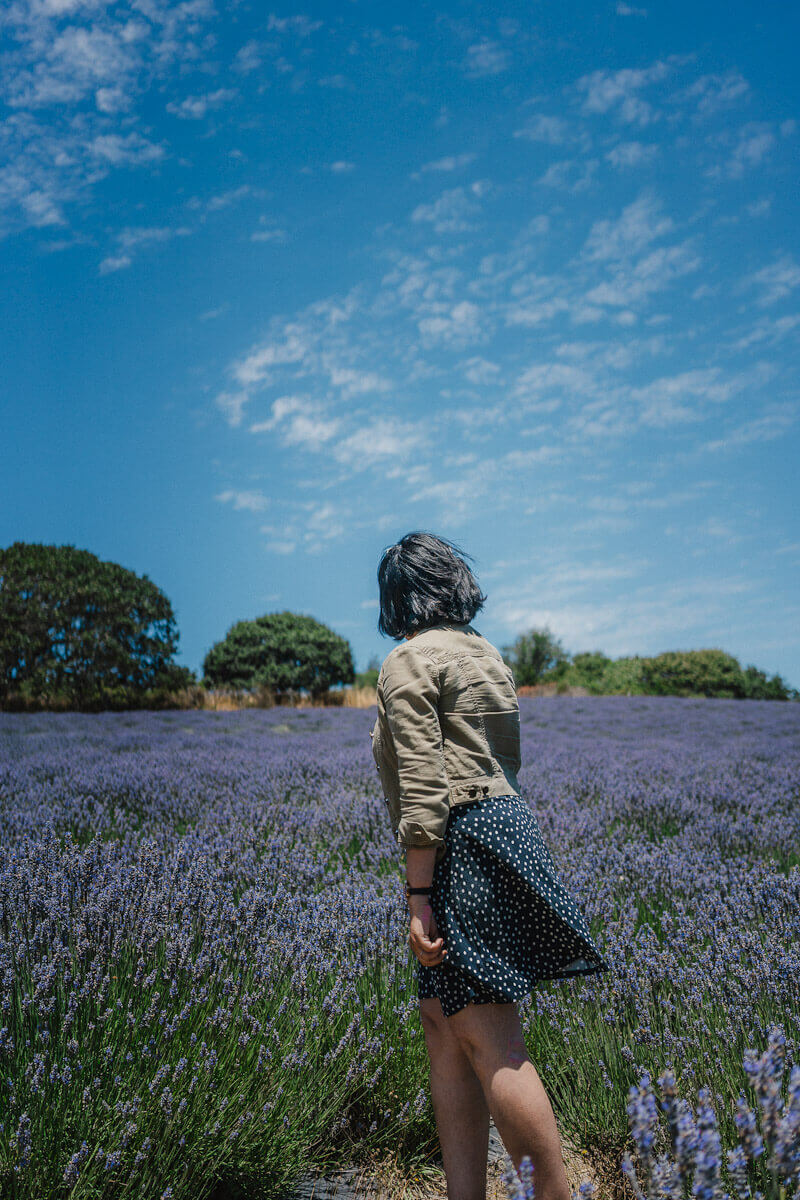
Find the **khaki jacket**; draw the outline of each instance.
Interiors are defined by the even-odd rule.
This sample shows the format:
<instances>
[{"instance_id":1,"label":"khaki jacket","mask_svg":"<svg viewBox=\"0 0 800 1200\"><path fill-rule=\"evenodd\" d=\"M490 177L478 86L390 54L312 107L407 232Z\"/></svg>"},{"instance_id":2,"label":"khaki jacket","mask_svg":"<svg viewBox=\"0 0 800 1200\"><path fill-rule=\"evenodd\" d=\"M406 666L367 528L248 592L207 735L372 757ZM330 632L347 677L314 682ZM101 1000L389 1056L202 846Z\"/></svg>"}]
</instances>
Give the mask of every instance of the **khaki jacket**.
<instances>
[{"instance_id":1,"label":"khaki jacket","mask_svg":"<svg viewBox=\"0 0 800 1200\"><path fill-rule=\"evenodd\" d=\"M418 632L413 638L397 645L385 658L377 682L377 717L371 734L373 753L384 791L393 832L400 846L437 846L435 862L445 853L444 835L451 806L494 795L519 794L520 744L519 710L513 674L496 648L470 624L441 624Z\"/></svg>"}]
</instances>

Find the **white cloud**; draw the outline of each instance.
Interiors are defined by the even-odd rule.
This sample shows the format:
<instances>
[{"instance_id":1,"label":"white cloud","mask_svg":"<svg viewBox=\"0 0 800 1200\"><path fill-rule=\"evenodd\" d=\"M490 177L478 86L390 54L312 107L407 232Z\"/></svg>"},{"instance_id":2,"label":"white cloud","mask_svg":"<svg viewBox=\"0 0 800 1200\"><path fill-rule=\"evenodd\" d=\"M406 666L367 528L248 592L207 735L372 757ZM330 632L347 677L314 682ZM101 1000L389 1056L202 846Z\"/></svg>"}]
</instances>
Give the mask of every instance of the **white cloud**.
<instances>
[{"instance_id":1,"label":"white cloud","mask_svg":"<svg viewBox=\"0 0 800 1200\"><path fill-rule=\"evenodd\" d=\"M269 379L271 369L277 366L300 362L307 356L308 348L300 330L288 326L286 333L286 338L282 344L269 343L252 351L240 362L234 365L233 374L236 380L245 387L265 382Z\"/></svg>"},{"instance_id":2,"label":"white cloud","mask_svg":"<svg viewBox=\"0 0 800 1200\"><path fill-rule=\"evenodd\" d=\"M621 215L615 220L606 219L595 221L584 244L583 253L588 260L618 260L642 250L651 242L674 230L674 223L670 217L662 214L660 202L654 193L647 191L641 193L633 202L623 208Z\"/></svg>"},{"instance_id":3,"label":"white cloud","mask_svg":"<svg viewBox=\"0 0 800 1200\"><path fill-rule=\"evenodd\" d=\"M333 452L338 460L355 469L367 467L385 460L404 459L427 444L427 435L423 426L391 417L381 417L360 426L333 446Z\"/></svg>"},{"instance_id":4,"label":"white cloud","mask_svg":"<svg viewBox=\"0 0 800 1200\"><path fill-rule=\"evenodd\" d=\"M418 178L425 173L434 172L451 172L460 169L475 160L476 156L474 153L464 153L456 155L451 155L425 163L411 177Z\"/></svg>"},{"instance_id":5,"label":"white cloud","mask_svg":"<svg viewBox=\"0 0 800 1200\"><path fill-rule=\"evenodd\" d=\"M678 278L699 268L702 260L692 250L688 241L681 244L655 250L632 264L623 263L615 267L612 277L586 292L586 300L593 305L624 307L636 304L654 293L665 289Z\"/></svg>"},{"instance_id":6,"label":"white cloud","mask_svg":"<svg viewBox=\"0 0 800 1200\"><path fill-rule=\"evenodd\" d=\"M282 33L289 33L301 39L309 37L312 33L321 28L324 23L320 20L315 21L304 15L300 14L287 17L279 17L274 14L270 14L267 23L267 30Z\"/></svg>"},{"instance_id":7,"label":"white cloud","mask_svg":"<svg viewBox=\"0 0 800 1200\"><path fill-rule=\"evenodd\" d=\"M3 88L9 103L15 107L36 108L56 104L65 105L77 103L100 85L107 83L117 84L135 68L135 57L116 32L95 26L89 28L71 24L58 33L33 17L33 24L41 38L50 37L49 43L34 41L32 60L29 67L15 72L10 61Z\"/></svg>"},{"instance_id":8,"label":"white cloud","mask_svg":"<svg viewBox=\"0 0 800 1200\"><path fill-rule=\"evenodd\" d=\"M558 189L573 193L578 193L590 186L597 169L598 159L578 160L573 158L552 163L536 182L541 185Z\"/></svg>"},{"instance_id":9,"label":"white cloud","mask_svg":"<svg viewBox=\"0 0 800 1200\"><path fill-rule=\"evenodd\" d=\"M115 166L126 165L136 166L159 160L164 156L165 152L163 145L153 143L134 131L126 135L114 134L97 135L90 143L88 149L94 157Z\"/></svg>"},{"instance_id":10,"label":"white cloud","mask_svg":"<svg viewBox=\"0 0 800 1200\"><path fill-rule=\"evenodd\" d=\"M610 656L659 653L690 631L693 643L706 638L718 645L720 630L728 629L731 598L739 599L759 590L759 582L752 577L724 576L715 570L713 577L685 578L666 583L660 580L623 589L615 599L604 599L592 592L584 599L575 597L571 566L562 574L567 582L550 584L550 568L546 565L538 568L530 583L496 586L493 592L494 611L501 626L512 635L530 628L548 626L572 654L589 649L601 649Z\"/></svg>"},{"instance_id":11,"label":"white cloud","mask_svg":"<svg viewBox=\"0 0 800 1200\"><path fill-rule=\"evenodd\" d=\"M796 288L800 285L800 267L789 254L783 254L771 264L745 278L742 286L759 288L761 293L756 302L763 307L769 306L788 296Z\"/></svg>"},{"instance_id":12,"label":"white cloud","mask_svg":"<svg viewBox=\"0 0 800 1200\"><path fill-rule=\"evenodd\" d=\"M328 417L320 403L301 396L280 396L272 402L270 418L250 424L250 432L257 434L277 429L284 444L300 446L315 451L332 440L342 427L340 421Z\"/></svg>"},{"instance_id":13,"label":"white cloud","mask_svg":"<svg viewBox=\"0 0 800 1200\"><path fill-rule=\"evenodd\" d=\"M616 168L627 168L649 164L656 158L660 151L660 147L655 144L647 144L637 141L618 142L604 157Z\"/></svg>"},{"instance_id":14,"label":"white cloud","mask_svg":"<svg viewBox=\"0 0 800 1200\"><path fill-rule=\"evenodd\" d=\"M167 103L166 110L182 119L199 120L205 117L210 110L218 109L233 99L237 94L236 89L220 88L213 92L192 96L188 96L179 102L171 101Z\"/></svg>"},{"instance_id":15,"label":"white cloud","mask_svg":"<svg viewBox=\"0 0 800 1200\"><path fill-rule=\"evenodd\" d=\"M737 70L733 69L723 74L710 74L702 76L690 85L676 93L673 99L677 102L696 101L696 114L700 119L712 116L725 107L737 104L750 96L750 87L748 82Z\"/></svg>"},{"instance_id":16,"label":"white cloud","mask_svg":"<svg viewBox=\"0 0 800 1200\"><path fill-rule=\"evenodd\" d=\"M127 268L131 265L132 259L130 255L124 254L108 255L100 262L98 270L101 275L103 275Z\"/></svg>"},{"instance_id":17,"label":"white cloud","mask_svg":"<svg viewBox=\"0 0 800 1200\"><path fill-rule=\"evenodd\" d=\"M96 184L116 169L157 164L166 158L170 148L131 127L138 119L137 108L144 93L157 94L166 92L171 71L195 57L205 35L205 22L214 14L211 4L203 0L167 5L157 0L133 6L148 14L131 16L130 7L69 0L13 0L0 11L4 48L0 95L12 111L1 124L4 165L0 170L0 208L4 233L18 228L68 222L68 210L80 202L80 215L93 209L89 202ZM119 269L123 255L109 255L104 269Z\"/></svg>"},{"instance_id":18,"label":"white cloud","mask_svg":"<svg viewBox=\"0 0 800 1200\"><path fill-rule=\"evenodd\" d=\"M229 489L215 495L215 499L221 503L232 504L235 510L245 510L254 512L262 511L269 506L271 500L258 490L239 490Z\"/></svg>"},{"instance_id":19,"label":"white cloud","mask_svg":"<svg viewBox=\"0 0 800 1200\"><path fill-rule=\"evenodd\" d=\"M215 399L215 404L221 410L232 427L238 427L241 423L244 413L244 409L250 398L246 391L237 392L221 392Z\"/></svg>"},{"instance_id":20,"label":"white cloud","mask_svg":"<svg viewBox=\"0 0 800 1200\"><path fill-rule=\"evenodd\" d=\"M464 64L467 75L472 78L477 78L499 74L505 71L509 64L509 55L507 50L497 42L487 39L483 40L468 47L466 59Z\"/></svg>"},{"instance_id":21,"label":"white cloud","mask_svg":"<svg viewBox=\"0 0 800 1200\"><path fill-rule=\"evenodd\" d=\"M95 91L95 102L98 110L104 113L111 114L128 109L131 103L131 97L118 87L101 87Z\"/></svg>"},{"instance_id":22,"label":"white cloud","mask_svg":"<svg viewBox=\"0 0 800 1200\"><path fill-rule=\"evenodd\" d=\"M500 366L496 363L488 361L480 357L474 357L461 364L461 368L466 379L471 383L477 385L489 385L497 383L498 377L501 371Z\"/></svg>"},{"instance_id":23,"label":"white cloud","mask_svg":"<svg viewBox=\"0 0 800 1200\"><path fill-rule=\"evenodd\" d=\"M555 145L565 144L569 137L569 124L564 118L550 115L539 114L529 119L523 127L514 132L514 137Z\"/></svg>"},{"instance_id":24,"label":"white cloud","mask_svg":"<svg viewBox=\"0 0 800 1200\"><path fill-rule=\"evenodd\" d=\"M374 372L365 372L343 367L333 366L328 368L331 381L333 385L341 390L343 395L348 398L358 395L377 392L385 392L390 386L389 382Z\"/></svg>"},{"instance_id":25,"label":"white cloud","mask_svg":"<svg viewBox=\"0 0 800 1200\"><path fill-rule=\"evenodd\" d=\"M735 144L728 158L723 162L712 163L706 170L706 176L713 179L724 177L731 179L741 179L746 171L762 164L775 146L776 138L772 126L764 122L749 122L737 131ZM732 135L726 131L712 139L712 144L730 144Z\"/></svg>"},{"instance_id":26,"label":"white cloud","mask_svg":"<svg viewBox=\"0 0 800 1200\"><path fill-rule=\"evenodd\" d=\"M479 206L468 196L463 186L444 191L432 204L420 204L412 211L411 220L417 223L423 222L430 223L436 233L453 233L470 231L476 228L472 220L479 211Z\"/></svg>"},{"instance_id":27,"label":"white cloud","mask_svg":"<svg viewBox=\"0 0 800 1200\"><path fill-rule=\"evenodd\" d=\"M658 118L658 111L639 95L644 89L667 78L676 66L690 57L673 55L646 68L638 69L625 68L615 71L599 69L582 76L576 82L576 90L583 95L582 111L587 114L604 114L612 112L624 123L645 126L650 124Z\"/></svg>"},{"instance_id":28,"label":"white cloud","mask_svg":"<svg viewBox=\"0 0 800 1200\"><path fill-rule=\"evenodd\" d=\"M99 267L100 275L129 267L133 260L133 252L143 246L167 241L176 236L187 236L192 232L188 227L125 227L116 236L119 251L103 259Z\"/></svg>"},{"instance_id":29,"label":"white cloud","mask_svg":"<svg viewBox=\"0 0 800 1200\"><path fill-rule=\"evenodd\" d=\"M797 403L789 403L773 405L761 415L745 422L734 428L726 436L705 442L700 450L715 451L741 447L756 442L770 441L787 435L796 424L800 410Z\"/></svg>"},{"instance_id":30,"label":"white cloud","mask_svg":"<svg viewBox=\"0 0 800 1200\"><path fill-rule=\"evenodd\" d=\"M737 382L733 379L722 380L720 368L711 367L687 371L670 377L662 377L645 386L631 389L629 396L638 410L638 422L646 426L664 428L672 424L705 419L707 403L719 404L728 400L737 389Z\"/></svg>"},{"instance_id":31,"label":"white cloud","mask_svg":"<svg viewBox=\"0 0 800 1200\"><path fill-rule=\"evenodd\" d=\"M480 309L472 302L464 300L450 307L439 306L439 315L433 315L418 320L418 328L426 344L443 343L452 347L459 347L483 339L486 335Z\"/></svg>"}]
</instances>

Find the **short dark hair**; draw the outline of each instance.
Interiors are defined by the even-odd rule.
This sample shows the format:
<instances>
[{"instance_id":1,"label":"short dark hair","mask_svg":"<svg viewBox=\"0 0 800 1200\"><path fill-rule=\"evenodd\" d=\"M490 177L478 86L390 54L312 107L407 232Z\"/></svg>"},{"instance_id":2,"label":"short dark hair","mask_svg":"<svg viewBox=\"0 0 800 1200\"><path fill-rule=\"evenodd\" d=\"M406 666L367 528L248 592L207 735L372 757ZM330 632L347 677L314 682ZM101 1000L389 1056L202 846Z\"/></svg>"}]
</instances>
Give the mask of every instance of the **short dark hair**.
<instances>
[{"instance_id":1,"label":"short dark hair","mask_svg":"<svg viewBox=\"0 0 800 1200\"><path fill-rule=\"evenodd\" d=\"M422 629L441 623L468 624L482 607L486 599L465 559L472 558L452 542L424 531L413 531L383 551L377 572L380 600L379 631L397 640Z\"/></svg>"}]
</instances>

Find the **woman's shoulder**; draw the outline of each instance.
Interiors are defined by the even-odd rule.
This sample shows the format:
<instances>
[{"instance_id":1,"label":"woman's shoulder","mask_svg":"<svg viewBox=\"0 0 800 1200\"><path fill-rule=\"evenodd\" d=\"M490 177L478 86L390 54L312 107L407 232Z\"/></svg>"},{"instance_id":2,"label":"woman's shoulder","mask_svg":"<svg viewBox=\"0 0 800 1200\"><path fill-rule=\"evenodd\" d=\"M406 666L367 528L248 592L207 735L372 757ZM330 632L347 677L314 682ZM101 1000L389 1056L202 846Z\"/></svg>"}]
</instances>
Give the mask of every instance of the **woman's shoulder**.
<instances>
[{"instance_id":1,"label":"woman's shoulder","mask_svg":"<svg viewBox=\"0 0 800 1200\"><path fill-rule=\"evenodd\" d=\"M421 631L409 644L418 643L418 648L442 660L466 655L486 655L496 658L502 657L498 649L470 623L459 624L453 623L443 623Z\"/></svg>"}]
</instances>

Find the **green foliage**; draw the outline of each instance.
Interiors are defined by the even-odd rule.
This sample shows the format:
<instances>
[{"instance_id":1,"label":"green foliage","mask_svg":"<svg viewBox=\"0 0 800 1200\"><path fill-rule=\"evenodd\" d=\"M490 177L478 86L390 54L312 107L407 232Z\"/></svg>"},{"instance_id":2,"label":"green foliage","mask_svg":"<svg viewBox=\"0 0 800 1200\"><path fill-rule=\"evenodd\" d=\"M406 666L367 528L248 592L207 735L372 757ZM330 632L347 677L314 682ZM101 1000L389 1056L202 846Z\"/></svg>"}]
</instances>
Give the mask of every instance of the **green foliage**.
<instances>
[{"instance_id":1,"label":"green foliage","mask_svg":"<svg viewBox=\"0 0 800 1200\"><path fill-rule=\"evenodd\" d=\"M609 658L599 652L588 652L575 655L563 677L564 684L583 687L591 694L601 695L616 694L644 694L645 690L642 674L642 665L645 660L639 656L623 657L616 659Z\"/></svg>"},{"instance_id":2,"label":"green foliage","mask_svg":"<svg viewBox=\"0 0 800 1200\"><path fill-rule=\"evenodd\" d=\"M662 695L701 695L732 698L754 698L787 699L797 695L777 674L770 679L753 665L743 669L735 657L719 649L668 652L646 660L643 673L644 683L650 693Z\"/></svg>"},{"instance_id":3,"label":"green foliage","mask_svg":"<svg viewBox=\"0 0 800 1200\"><path fill-rule=\"evenodd\" d=\"M743 672L745 697L751 699L776 699L781 700L800 699L800 691L792 688L785 682L779 673L768 678L765 673L753 665L748 665Z\"/></svg>"},{"instance_id":4,"label":"green foliage","mask_svg":"<svg viewBox=\"0 0 800 1200\"><path fill-rule=\"evenodd\" d=\"M613 660L599 651L578 653L572 657L572 664L573 672L580 676L588 682L600 680Z\"/></svg>"},{"instance_id":5,"label":"green foliage","mask_svg":"<svg viewBox=\"0 0 800 1200\"><path fill-rule=\"evenodd\" d=\"M732 698L800 700L800 692L792 688L777 674L770 677L753 665L743 668L735 657L719 649L673 651L650 657L636 655L612 659L597 650L568 656L547 629L521 635L512 646L503 649L504 659L512 665L518 685L541 682L556 682L560 693L572 687L584 687L590 694L603 695L615 694L700 695Z\"/></svg>"},{"instance_id":6,"label":"green foliage","mask_svg":"<svg viewBox=\"0 0 800 1200\"><path fill-rule=\"evenodd\" d=\"M63 707L87 709L120 708L139 705L145 695L186 687L195 679L189 670L172 662L178 643L176 620L168 597L145 575L141 576L115 563L103 561L90 552L73 547L17 542L0 551L0 702L5 707L38 706L54 699Z\"/></svg>"},{"instance_id":7,"label":"green foliage","mask_svg":"<svg viewBox=\"0 0 800 1200\"><path fill-rule=\"evenodd\" d=\"M540 629L533 629L520 635L511 645L502 648L502 654L505 662L512 668L517 686L537 684L546 674L549 679L557 679L563 676L569 664L569 656L549 628Z\"/></svg>"},{"instance_id":8,"label":"green foliage","mask_svg":"<svg viewBox=\"0 0 800 1200\"><path fill-rule=\"evenodd\" d=\"M305 690L316 696L335 685L352 683L355 677L350 643L313 617L283 611L264 615L251 621L239 621L231 627L225 638L210 648L203 662L204 682L206 686L248 689L268 688L278 695L293 691Z\"/></svg>"},{"instance_id":9,"label":"green foliage","mask_svg":"<svg viewBox=\"0 0 800 1200\"><path fill-rule=\"evenodd\" d=\"M707 649L691 651L670 651L645 660L643 675L645 685L651 694L662 695L689 695L696 694L726 698L740 697L743 693L743 678L740 664L735 657L719 649Z\"/></svg>"},{"instance_id":10,"label":"green foliage","mask_svg":"<svg viewBox=\"0 0 800 1200\"><path fill-rule=\"evenodd\" d=\"M380 663L376 656L372 656L368 662L366 669L361 672L357 672L354 677L355 686L376 688L380 669Z\"/></svg>"}]
</instances>

